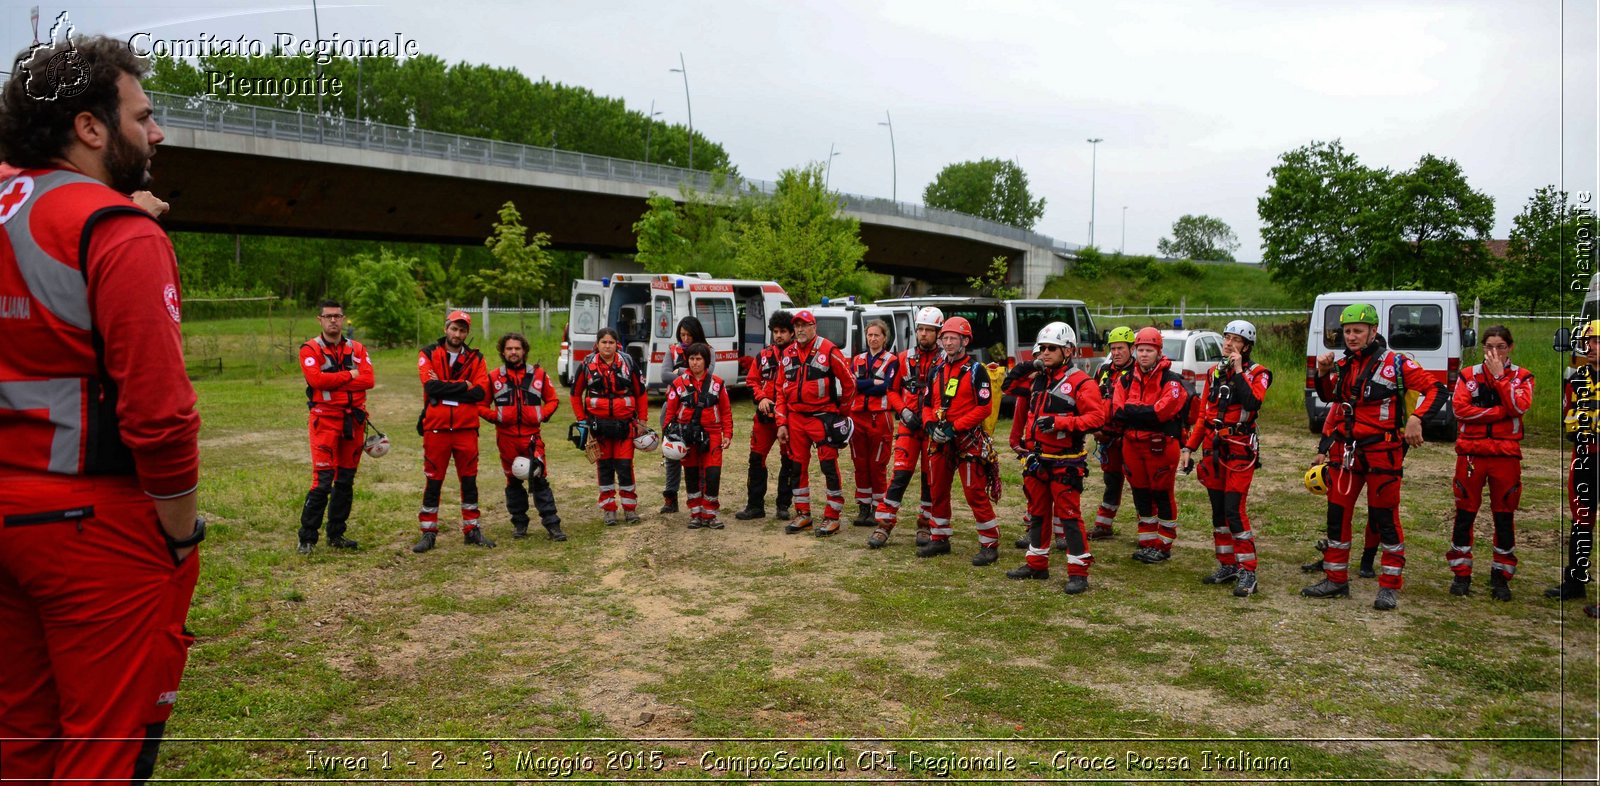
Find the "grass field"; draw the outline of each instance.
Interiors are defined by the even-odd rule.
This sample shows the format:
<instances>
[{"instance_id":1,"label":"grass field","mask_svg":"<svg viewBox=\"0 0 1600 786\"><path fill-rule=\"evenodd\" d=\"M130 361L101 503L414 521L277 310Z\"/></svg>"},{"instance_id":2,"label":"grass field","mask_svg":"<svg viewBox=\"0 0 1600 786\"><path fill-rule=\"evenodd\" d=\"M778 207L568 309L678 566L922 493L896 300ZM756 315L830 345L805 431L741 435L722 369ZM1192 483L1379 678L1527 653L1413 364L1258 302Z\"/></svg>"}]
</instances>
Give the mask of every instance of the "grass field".
<instances>
[{"instance_id":1,"label":"grass field","mask_svg":"<svg viewBox=\"0 0 1600 786\"><path fill-rule=\"evenodd\" d=\"M1486 595L1489 531L1480 520L1478 591L1464 599L1446 593L1451 447L1431 444L1410 453L1402 512L1410 559L1398 612L1372 611L1373 581L1356 579L1352 599L1318 603L1297 596L1324 512L1299 484L1313 445L1299 408L1300 376L1281 371L1263 429L1265 467L1257 473L1250 507L1262 556L1261 593L1246 600L1198 582L1214 565L1198 483L1180 478L1181 531L1175 559L1155 567L1132 562L1132 503L1125 503L1116 542L1099 542L1088 594L1062 595L1064 572L1047 582L1008 582L1001 573L1022 559L1007 547L999 566L972 568L972 519L958 500L954 554L929 561L914 558L908 519L883 551L864 549L866 529L850 528L834 539L782 535L780 521L741 522L750 402L737 399L735 444L724 469L725 531L687 531L685 515L654 515L663 470L653 455L638 462L644 523L607 529L595 511L592 467L563 438L572 415L566 406L546 430L556 495L571 541L511 540L490 439L480 475L486 530L501 545L488 551L465 547L446 523L437 551L412 555L422 483L413 349L378 351L370 411L396 443L389 457L362 462L350 535L363 543L359 552L295 554L295 530L308 475L302 383L289 352L314 329L309 318L267 327L250 321L188 325L192 348L209 341L220 364L196 381L203 421L201 507L213 523L190 623L198 636L157 776L193 779L363 777L408 780L555 778L569 764L584 778L839 779L1109 778L1215 780L1266 778L1595 778L1596 626L1573 604L1544 600L1561 562L1561 445L1552 431L1528 441L1514 602L1496 605ZM1001 520L1005 545L1017 535L1023 507L1016 468L1008 464ZM559 332L533 334L536 359L552 365ZM774 757L782 750L801 771L745 766L745 757ZM457 496L451 479L442 502L447 523Z\"/></svg>"}]
</instances>

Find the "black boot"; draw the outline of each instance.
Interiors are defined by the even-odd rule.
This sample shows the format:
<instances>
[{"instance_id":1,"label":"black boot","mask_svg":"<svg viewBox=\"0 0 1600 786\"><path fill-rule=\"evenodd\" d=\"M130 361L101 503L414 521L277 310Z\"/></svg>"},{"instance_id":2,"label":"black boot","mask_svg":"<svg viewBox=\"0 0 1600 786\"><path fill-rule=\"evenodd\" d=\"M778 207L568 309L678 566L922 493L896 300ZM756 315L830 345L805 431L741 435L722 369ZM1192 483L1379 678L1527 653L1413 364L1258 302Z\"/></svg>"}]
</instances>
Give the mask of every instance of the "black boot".
<instances>
[{"instance_id":1,"label":"black boot","mask_svg":"<svg viewBox=\"0 0 1600 786\"><path fill-rule=\"evenodd\" d=\"M764 518L765 514L764 504L768 475L766 467L759 463L761 457L753 451L750 455L750 463L747 475L747 503L744 509L735 513L734 517L738 520L743 521Z\"/></svg>"},{"instance_id":2,"label":"black boot","mask_svg":"<svg viewBox=\"0 0 1600 786\"><path fill-rule=\"evenodd\" d=\"M418 541L412 548L413 553L424 553L435 548L437 534L436 531L423 531Z\"/></svg>"},{"instance_id":3,"label":"black boot","mask_svg":"<svg viewBox=\"0 0 1600 786\"><path fill-rule=\"evenodd\" d=\"M1026 564L1024 564L1005 573L1008 578L1021 580L1026 579L1031 579L1044 580L1049 578L1049 569L1037 570Z\"/></svg>"},{"instance_id":4,"label":"black boot","mask_svg":"<svg viewBox=\"0 0 1600 786\"><path fill-rule=\"evenodd\" d=\"M980 546L976 555L972 558L971 563L974 566L986 566L995 563L998 559L998 547L992 546Z\"/></svg>"},{"instance_id":5,"label":"black boot","mask_svg":"<svg viewBox=\"0 0 1600 786\"><path fill-rule=\"evenodd\" d=\"M1545 597L1552 599L1561 600L1582 599L1586 594L1586 588L1583 582L1575 581L1569 578L1545 591Z\"/></svg>"},{"instance_id":6,"label":"black boot","mask_svg":"<svg viewBox=\"0 0 1600 786\"><path fill-rule=\"evenodd\" d=\"M664 495L664 504L659 508L658 513L663 514L677 513L679 510L677 497L674 495Z\"/></svg>"},{"instance_id":7,"label":"black boot","mask_svg":"<svg viewBox=\"0 0 1600 786\"><path fill-rule=\"evenodd\" d=\"M559 521L556 521L544 524L547 531L548 539L557 542L562 542L568 540L567 535L563 532Z\"/></svg>"},{"instance_id":8,"label":"black boot","mask_svg":"<svg viewBox=\"0 0 1600 786\"><path fill-rule=\"evenodd\" d=\"M1358 575L1362 578L1373 578L1377 575L1374 568L1375 560L1378 549L1375 547L1363 550Z\"/></svg>"},{"instance_id":9,"label":"black boot","mask_svg":"<svg viewBox=\"0 0 1600 786\"><path fill-rule=\"evenodd\" d=\"M487 548L491 548L495 547L495 543L484 535L481 526L475 526L468 530L464 534L464 542L468 545L472 545Z\"/></svg>"},{"instance_id":10,"label":"black boot","mask_svg":"<svg viewBox=\"0 0 1600 786\"><path fill-rule=\"evenodd\" d=\"M1469 576L1457 576L1453 578L1448 592L1453 596L1466 596L1470 594L1471 590L1472 578Z\"/></svg>"},{"instance_id":11,"label":"black boot","mask_svg":"<svg viewBox=\"0 0 1600 786\"><path fill-rule=\"evenodd\" d=\"M513 522L513 539L523 539L527 537L528 533L528 522L524 521L525 522Z\"/></svg>"},{"instance_id":12,"label":"black boot","mask_svg":"<svg viewBox=\"0 0 1600 786\"><path fill-rule=\"evenodd\" d=\"M875 515L875 506L871 504L864 504L858 503L858 516L851 521L853 525L862 527L871 526L875 526L874 513Z\"/></svg>"},{"instance_id":13,"label":"black boot","mask_svg":"<svg viewBox=\"0 0 1600 786\"><path fill-rule=\"evenodd\" d=\"M916 552L918 557L931 557L950 553L950 544L948 540L931 540L926 544L919 547Z\"/></svg>"},{"instance_id":14,"label":"black boot","mask_svg":"<svg viewBox=\"0 0 1600 786\"><path fill-rule=\"evenodd\" d=\"M1328 542L1326 538L1318 540L1315 546L1319 554L1318 558L1311 562L1300 565L1301 571L1307 573L1315 573L1324 571L1324 564L1321 555L1327 547Z\"/></svg>"},{"instance_id":15,"label":"black boot","mask_svg":"<svg viewBox=\"0 0 1600 786\"><path fill-rule=\"evenodd\" d=\"M1349 597L1349 583L1340 583L1325 579L1319 583L1303 588L1300 594L1305 597L1320 598Z\"/></svg>"},{"instance_id":16,"label":"black boot","mask_svg":"<svg viewBox=\"0 0 1600 786\"><path fill-rule=\"evenodd\" d=\"M1509 601L1513 598L1505 575L1497 571L1491 572L1490 581L1490 593L1492 598L1497 601Z\"/></svg>"},{"instance_id":17,"label":"black boot","mask_svg":"<svg viewBox=\"0 0 1600 786\"><path fill-rule=\"evenodd\" d=\"M1064 587L1064 593L1070 595L1079 594L1085 592L1088 588L1088 582L1086 576L1070 576L1067 581Z\"/></svg>"}]
</instances>

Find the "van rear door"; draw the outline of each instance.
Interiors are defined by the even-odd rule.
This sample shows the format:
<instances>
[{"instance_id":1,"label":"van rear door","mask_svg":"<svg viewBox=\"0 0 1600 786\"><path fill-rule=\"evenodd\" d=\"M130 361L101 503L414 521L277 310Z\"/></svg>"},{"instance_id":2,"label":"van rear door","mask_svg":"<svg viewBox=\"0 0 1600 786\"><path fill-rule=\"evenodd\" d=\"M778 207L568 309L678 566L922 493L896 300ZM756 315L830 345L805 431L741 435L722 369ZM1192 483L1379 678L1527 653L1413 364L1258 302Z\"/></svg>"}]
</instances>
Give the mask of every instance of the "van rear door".
<instances>
[{"instance_id":1,"label":"van rear door","mask_svg":"<svg viewBox=\"0 0 1600 786\"><path fill-rule=\"evenodd\" d=\"M571 386L574 369L592 349L598 330L605 325L602 319L605 291L601 281L594 280L574 280L569 306L569 316L565 339L562 343L557 362L558 376L564 385Z\"/></svg>"}]
</instances>

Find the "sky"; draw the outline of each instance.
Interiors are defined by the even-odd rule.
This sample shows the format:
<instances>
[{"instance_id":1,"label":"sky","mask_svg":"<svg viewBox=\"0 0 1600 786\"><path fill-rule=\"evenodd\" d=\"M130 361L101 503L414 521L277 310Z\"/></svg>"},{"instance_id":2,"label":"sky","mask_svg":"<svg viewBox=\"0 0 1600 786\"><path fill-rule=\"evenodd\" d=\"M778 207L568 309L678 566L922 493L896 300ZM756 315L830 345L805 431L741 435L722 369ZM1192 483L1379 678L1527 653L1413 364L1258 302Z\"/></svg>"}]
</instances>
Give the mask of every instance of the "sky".
<instances>
[{"instance_id":1,"label":"sky","mask_svg":"<svg viewBox=\"0 0 1600 786\"><path fill-rule=\"evenodd\" d=\"M1525 0L1282 2L1248 0L1088 2L1001 0L983 3L756 0L705 2L317 1L322 37L409 39L444 59L516 68L526 75L584 87L672 123L687 123L684 76L670 71L684 58L695 131L723 145L744 176L773 181L781 170L833 157L829 185L840 191L920 203L923 188L949 163L986 158L1014 159L1028 174L1033 193L1047 200L1038 231L1069 243L1088 243L1093 202L1095 242L1104 250L1151 254L1179 216L1202 213L1222 219L1238 233L1241 261L1260 261L1258 205L1279 155L1317 140L1338 139L1367 166L1405 170L1427 153L1458 161L1471 186L1495 199L1494 237L1503 239L1534 189L1555 184L1574 194L1597 189L1597 20L1594 0ZM78 32L176 39L314 37L310 3L165 0L134 4L99 1L40 6L40 34L65 9ZM34 40L25 0L0 9L0 47L18 53Z\"/></svg>"}]
</instances>

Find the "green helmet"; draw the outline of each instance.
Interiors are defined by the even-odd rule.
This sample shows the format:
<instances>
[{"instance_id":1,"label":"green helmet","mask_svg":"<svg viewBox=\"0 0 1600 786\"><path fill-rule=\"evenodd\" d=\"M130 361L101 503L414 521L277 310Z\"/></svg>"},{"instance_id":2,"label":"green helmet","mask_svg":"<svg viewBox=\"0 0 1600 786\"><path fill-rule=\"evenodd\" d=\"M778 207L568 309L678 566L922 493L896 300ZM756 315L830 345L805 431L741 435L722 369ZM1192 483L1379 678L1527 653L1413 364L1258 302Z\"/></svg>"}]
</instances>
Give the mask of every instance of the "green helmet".
<instances>
[{"instance_id":1,"label":"green helmet","mask_svg":"<svg viewBox=\"0 0 1600 786\"><path fill-rule=\"evenodd\" d=\"M1376 308L1369 304L1356 303L1345 307L1340 316L1340 325L1357 324L1368 324L1375 327L1380 324Z\"/></svg>"},{"instance_id":2,"label":"green helmet","mask_svg":"<svg viewBox=\"0 0 1600 786\"><path fill-rule=\"evenodd\" d=\"M1135 341L1136 337L1134 331L1130 328L1126 326L1119 326L1110 330L1106 338L1106 343L1126 343L1132 345Z\"/></svg>"}]
</instances>

